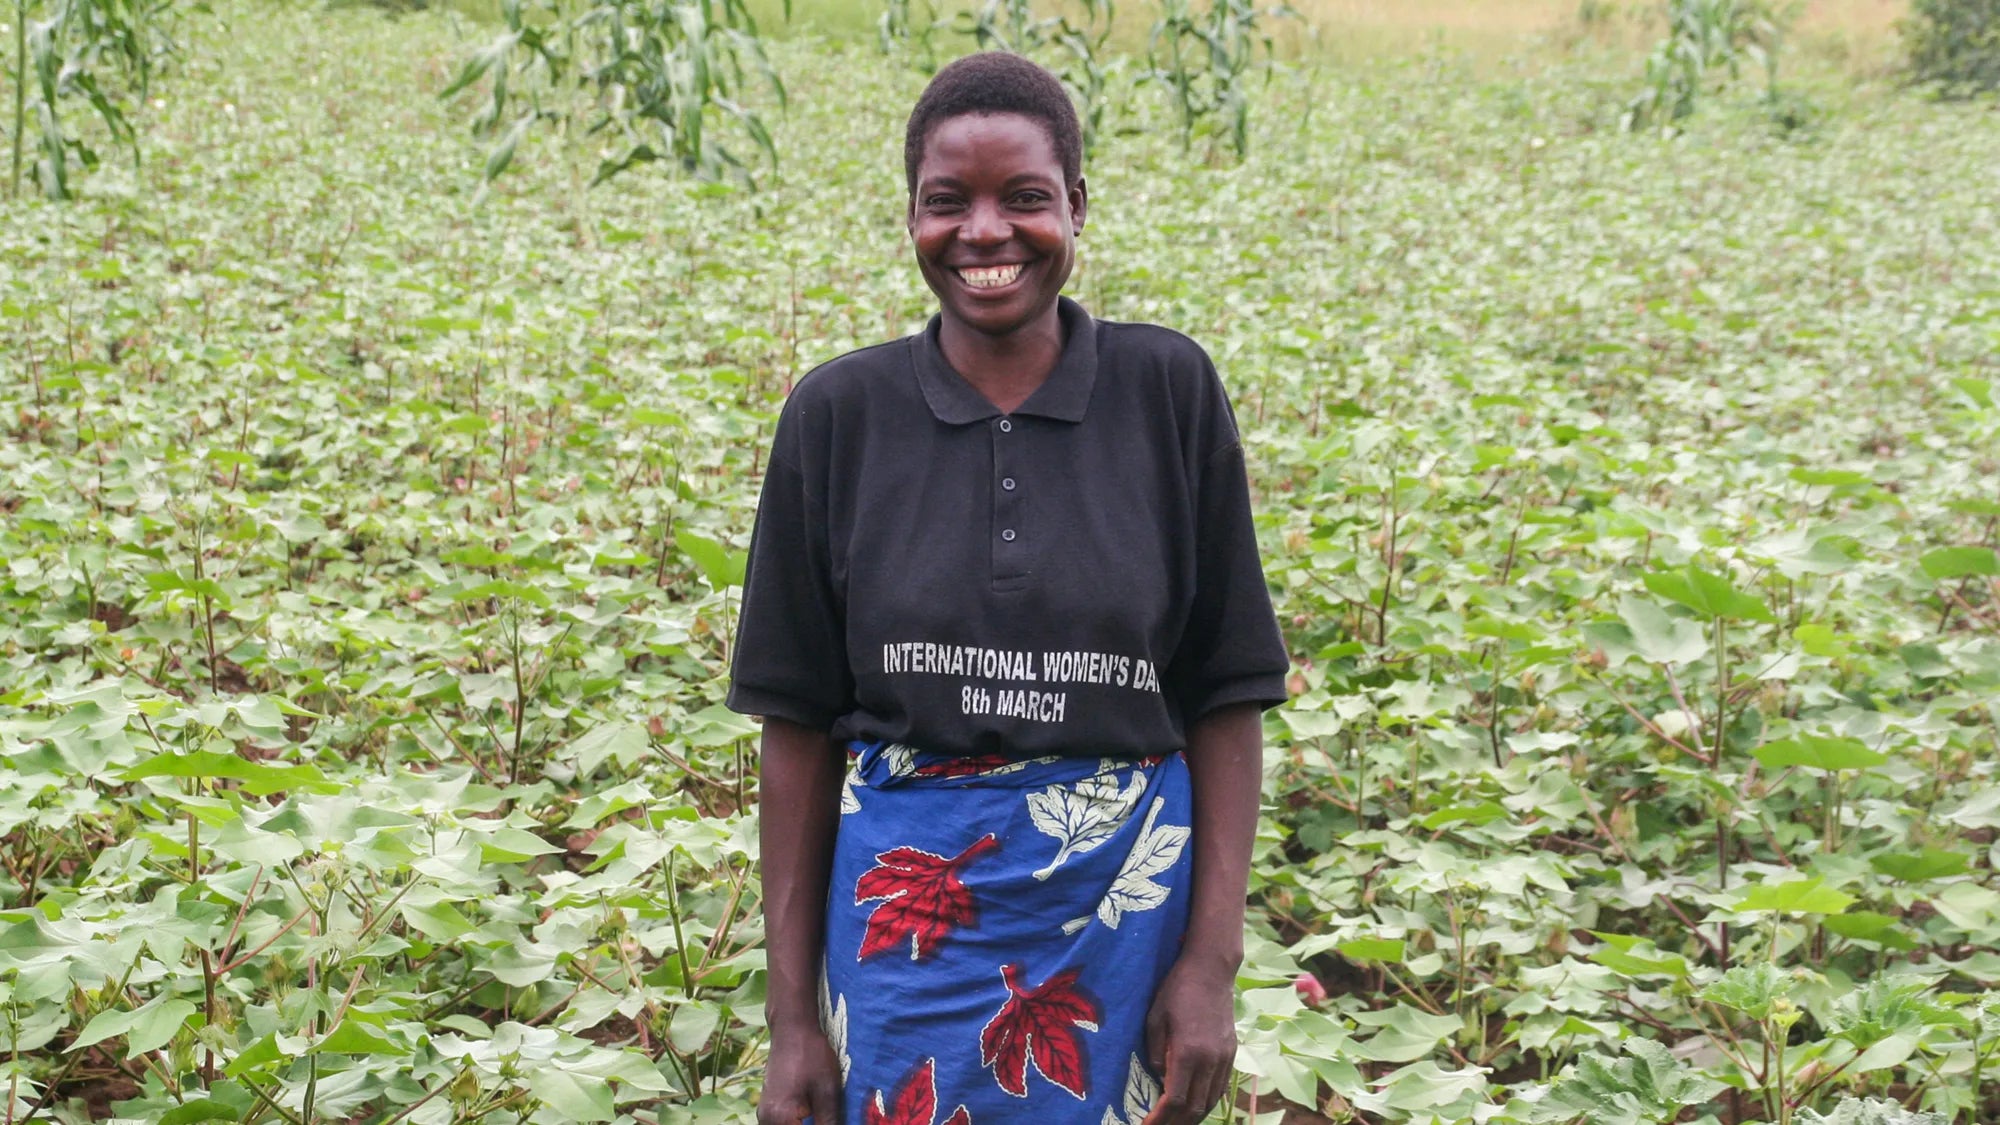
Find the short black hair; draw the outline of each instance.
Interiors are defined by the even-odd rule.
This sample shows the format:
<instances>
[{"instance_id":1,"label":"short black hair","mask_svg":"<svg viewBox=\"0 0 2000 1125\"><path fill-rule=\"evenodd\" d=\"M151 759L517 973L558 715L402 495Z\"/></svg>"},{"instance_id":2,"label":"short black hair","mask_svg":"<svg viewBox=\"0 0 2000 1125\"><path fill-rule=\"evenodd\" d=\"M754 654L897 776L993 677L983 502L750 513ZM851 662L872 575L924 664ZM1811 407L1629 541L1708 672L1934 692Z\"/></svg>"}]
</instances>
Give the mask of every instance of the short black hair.
<instances>
[{"instance_id":1,"label":"short black hair","mask_svg":"<svg viewBox=\"0 0 2000 1125\"><path fill-rule=\"evenodd\" d=\"M1082 143L1078 114L1063 84L1053 73L1021 55L1003 51L987 51L964 56L941 69L929 82L910 115L906 129L905 154L907 189L913 194L930 129L943 120L966 115L1018 114L1039 121L1046 128L1062 168L1066 187L1072 187L1081 179Z\"/></svg>"}]
</instances>

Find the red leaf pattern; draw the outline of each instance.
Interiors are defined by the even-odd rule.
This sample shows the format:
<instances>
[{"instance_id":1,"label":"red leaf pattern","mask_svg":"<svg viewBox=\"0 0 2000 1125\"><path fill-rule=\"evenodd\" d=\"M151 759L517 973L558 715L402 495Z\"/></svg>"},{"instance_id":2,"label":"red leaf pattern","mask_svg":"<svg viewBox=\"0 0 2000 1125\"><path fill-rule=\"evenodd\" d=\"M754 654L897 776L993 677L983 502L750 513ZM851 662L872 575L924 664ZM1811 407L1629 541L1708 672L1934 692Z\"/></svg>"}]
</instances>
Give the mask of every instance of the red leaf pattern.
<instances>
[{"instance_id":1,"label":"red leaf pattern","mask_svg":"<svg viewBox=\"0 0 2000 1125\"><path fill-rule=\"evenodd\" d=\"M891 1100L886 1103L882 1091L876 1091L871 1102L864 1106L864 1125L933 1125L937 1107L934 1059L925 1059L904 1078ZM971 1125L969 1112L961 1105L943 1125Z\"/></svg>"},{"instance_id":2,"label":"red leaf pattern","mask_svg":"<svg viewBox=\"0 0 2000 1125\"><path fill-rule=\"evenodd\" d=\"M970 845L955 857L947 858L910 847L898 847L877 854L875 866L862 874L856 884L855 905L881 899L869 916L857 961L908 944L912 961L935 954L940 942L954 929L970 925L977 919L972 894L959 877L962 869L972 861L999 848L996 837L990 833Z\"/></svg>"},{"instance_id":3,"label":"red leaf pattern","mask_svg":"<svg viewBox=\"0 0 2000 1125\"><path fill-rule=\"evenodd\" d=\"M995 771L1012 764L1012 760L1006 754L994 754L946 758L915 767L914 775L921 777L951 777L972 776Z\"/></svg>"},{"instance_id":4,"label":"red leaf pattern","mask_svg":"<svg viewBox=\"0 0 2000 1125\"><path fill-rule=\"evenodd\" d=\"M1026 1097L1029 1066L1080 1100L1087 1098L1087 1071L1084 1046L1075 1029L1096 1031L1102 1014L1098 1001L1076 985L1079 969L1061 971L1036 989L1023 989L1019 976L1020 965L1005 965L1001 971L1010 996L981 1032L982 1065L992 1068L999 1086L1013 1096Z\"/></svg>"}]
</instances>

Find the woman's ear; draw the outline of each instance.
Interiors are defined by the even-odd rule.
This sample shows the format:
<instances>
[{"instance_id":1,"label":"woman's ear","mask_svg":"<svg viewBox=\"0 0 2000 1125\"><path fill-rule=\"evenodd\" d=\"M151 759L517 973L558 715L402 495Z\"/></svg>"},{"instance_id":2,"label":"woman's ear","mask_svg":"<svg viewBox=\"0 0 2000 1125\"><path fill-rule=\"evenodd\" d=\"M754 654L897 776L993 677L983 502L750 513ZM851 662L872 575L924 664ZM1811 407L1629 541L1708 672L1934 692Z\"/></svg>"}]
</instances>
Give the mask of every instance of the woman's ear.
<instances>
[{"instance_id":1,"label":"woman's ear","mask_svg":"<svg viewBox=\"0 0 2000 1125\"><path fill-rule=\"evenodd\" d=\"M1073 234L1081 234L1084 228L1088 204L1087 186L1083 177L1079 176L1075 183L1069 189L1069 200L1072 217Z\"/></svg>"}]
</instances>

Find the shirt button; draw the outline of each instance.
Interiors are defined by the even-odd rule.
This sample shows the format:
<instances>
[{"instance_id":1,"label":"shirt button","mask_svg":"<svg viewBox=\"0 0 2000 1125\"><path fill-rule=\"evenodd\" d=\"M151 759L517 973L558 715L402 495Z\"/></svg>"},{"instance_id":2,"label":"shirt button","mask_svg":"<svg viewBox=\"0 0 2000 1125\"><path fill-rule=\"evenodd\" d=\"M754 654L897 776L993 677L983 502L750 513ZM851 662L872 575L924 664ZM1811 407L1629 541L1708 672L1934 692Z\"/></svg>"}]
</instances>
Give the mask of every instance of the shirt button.
<instances>
[{"instance_id":1,"label":"shirt button","mask_svg":"<svg viewBox=\"0 0 2000 1125\"><path fill-rule=\"evenodd\" d=\"M1016 538L1016 533L1014 529L1009 528L1002 531L1001 536L1004 541L1009 542L1013 542Z\"/></svg>"},{"instance_id":2,"label":"shirt button","mask_svg":"<svg viewBox=\"0 0 2000 1125\"><path fill-rule=\"evenodd\" d=\"M1002 485L1003 489L1010 491L1016 489L1016 482L1013 477L1003 478Z\"/></svg>"},{"instance_id":3,"label":"shirt button","mask_svg":"<svg viewBox=\"0 0 2000 1125\"><path fill-rule=\"evenodd\" d=\"M1004 433L1011 432L1012 427L1010 419L1001 419L998 424L999 430Z\"/></svg>"}]
</instances>

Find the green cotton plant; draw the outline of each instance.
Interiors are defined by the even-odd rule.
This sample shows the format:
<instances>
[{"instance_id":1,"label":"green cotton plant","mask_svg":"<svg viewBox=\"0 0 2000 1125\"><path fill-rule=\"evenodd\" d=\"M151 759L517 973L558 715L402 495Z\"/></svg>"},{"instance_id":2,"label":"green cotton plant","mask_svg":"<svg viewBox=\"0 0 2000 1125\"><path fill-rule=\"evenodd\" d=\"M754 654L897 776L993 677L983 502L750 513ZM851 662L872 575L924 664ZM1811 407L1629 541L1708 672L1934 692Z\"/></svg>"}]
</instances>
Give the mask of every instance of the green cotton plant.
<instances>
[{"instance_id":1,"label":"green cotton plant","mask_svg":"<svg viewBox=\"0 0 2000 1125\"><path fill-rule=\"evenodd\" d=\"M1245 157L1249 148L1250 78L1273 54L1268 20L1298 14L1288 3L1261 5L1252 0L1157 0L1158 11L1148 35L1146 80L1165 90L1177 121L1183 151L1191 149L1197 129L1213 121L1239 161Z\"/></svg>"},{"instance_id":2,"label":"green cotton plant","mask_svg":"<svg viewBox=\"0 0 2000 1125\"><path fill-rule=\"evenodd\" d=\"M1807 1014L1792 997L1806 977L1802 970L1783 971L1767 961L1733 967L1700 991L1697 998L1709 1005L1719 1023L1722 1034L1709 1036L1754 1090L1765 1095L1767 1112L1776 1125L1790 1125L1798 1103L1790 1087L1804 1061L1788 1042L1791 1029ZM1728 1012L1752 1020L1758 1033L1756 1057L1744 1046ZM1809 1053L1820 1044L1808 1044Z\"/></svg>"},{"instance_id":3,"label":"green cotton plant","mask_svg":"<svg viewBox=\"0 0 2000 1125\"><path fill-rule=\"evenodd\" d=\"M79 104L89 107L112 142L128 150L135 168L140 162L139 137L128 111L132 99L145 100L158 73L178 49L171 26L175 11L172 0L55 0L45 6L40 0L14 0L12 52L8 74L12 88L9 194L18 195L30 150L25 142L31 129L36 135L31 171L44 198L64 201L72 197L72 163L90 171L99 165L100 157L67 109Z\"/></svg>"},{"instance_id":4,"label":"green cotton plant","mask_svg":"<svg viewBox=\"0 0 2000 1125\"><path fill-rule=\"evenodd\" d=\"M570 0L541 0L532 14L520 0L502 0L503 32L468 59L439 97L449 99L485 79L485 97L471 124L475 135L493 140L482 167L480 197L512 164L520 144L537 125L552 125L576 148L596 137L602 153L590 186L596 186L636 166L664 162L709 179L732 174L755 186L748 160L718 137L709 119L720 116L774 167L779 155L762 117L746 100L759 83L784 107L786 90L768 57L747 0L604 0L578 10Z\"/></svg>"},{"instance_id":5,"label":"green cotton plant","mask_svg":"<svg viewBox=\"0 0 2000 1125\"><path fill-rule=\"evenodd\" d=\"M1614 1058L1596 1051L1580 1056L1573 1069L1551 1086L1548 1096L1525 1114L1527 1122L1567 1125L1580 1120L1596 1125L1663 1125L1680 1119L1684 1108L1704 1104L1725 1087L1723 1082L1706 1077L1674 1057L1667 1047L1650 1039L1635 1037L1622 1043L1624 1058Z\"/></svg>"},{"instance_id":6,"label":"green cotton plant","mask_svg":"<svg viewBox=\"0 0 2000 1125\"><path fill-rule=\"evenodd\" d=\"M1701 97L1724 75L1732 80L1738 77L1746 60L1764 71L1767 100L1777 95L1777 60L1783 34L1784 18L1769 0L1667 0L1667 32L1646 59L1643 89L1627 105L1623 122L1628 131L1654 127L1672 129L1695 112Z\"/></svg>"},{"instance_id":7,"label":"green cotton plant","mask_svg":"<svg viewBox=\"0 0 2000 1125\"><path fill-rule=\"evenodd\" d=\"M1844 1100L1837 1104L1830 1113L1822 1114L1812 1110L1803 1111L1795 1120L1800 1125L1950 1125L1950 1118L1943 1114L1928 1112L1914 1112L1893 1101L1872 1098Z\"/></svg>"}]
</instances>

